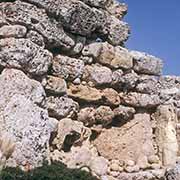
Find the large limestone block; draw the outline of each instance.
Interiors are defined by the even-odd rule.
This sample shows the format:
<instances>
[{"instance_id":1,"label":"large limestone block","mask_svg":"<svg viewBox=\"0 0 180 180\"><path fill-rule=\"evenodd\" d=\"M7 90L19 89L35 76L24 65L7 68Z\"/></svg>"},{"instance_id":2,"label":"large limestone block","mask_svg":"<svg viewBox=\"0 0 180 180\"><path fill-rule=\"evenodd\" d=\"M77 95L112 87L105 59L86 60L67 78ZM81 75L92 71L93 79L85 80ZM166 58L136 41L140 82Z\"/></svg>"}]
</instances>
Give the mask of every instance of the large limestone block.
<instances>
[{"instance_id":1,"label":"large limestone block","mask_svg":"<svg viewBox=\"0 0 180 180\"><path fill-rule=\"evenodd\" d=\"M53 60L52 71L53 71L53 75L69 80L71 80L71 81L81 77L83 73L84 67L84 62L82 60L74 58L69 58L71 57L61 55L57 55Z\"/></svg>"},{"instance_id":2,"label":"large limestone block","mask_svg":"<svg viewBox=\"0 0 180 180\"><path fill-rule=\"evenodd\" d=\"M134 70L140 73L144 74L157 75L161 75L163 66L163 64L162 60L151 55L146 54L146 53L135 51L131 51L130 53L132 56L134 60Z\"/></svg>"},{"instance_id":3,"label":"large limestone block","mask_svg":"<svg viewBox=\"0 0 180 180\"><path fill-rule=\"evenodd\" d=\"M32 30L32 29L38 32L43 36L45 40L47 45L51 47L62 47L65 49L69 49L75 45L75 44L74 40L65 33L61 25L58 23L53 19L49 18L44 10L36 7L35 5L19 1L18 2L16 1L17 2L7 3L1 3L0 6L0 14L1 14L3 18L1 19L0 17L0 24L4 24L2 23L8 21L8 23L13 24L21 24L25 26L28 30Z\"/></svg>"},{"instance_id":4,"label":"large limestone block","mask_svg":"<svg viewBox=\"0 0 180 180\"><path fill-rule=\"evenodd\" d=\"M170 105L162 105L160 106L159 106L156 113L155 114L155 118L157 122L157 126L155 134L156 134L156 144L157 142L159 156L164 166L172 166L176 164L178 148L178 143L176 135L176 130L177 116L174 106Z\"/></svg>"},{"instance_id":5,"label":"large limestone block","mask_svg":"<svg viewBox=\"0 0 180 180\"><path fill-rule=\"evenodd\" d=\"M15 150L13 154L12 153L12 158L8 162L8 166L19 166L24 169L27 167L32 168L39 166L41 166L43 162L47 156L47 144L49 141L51 130L47 111L41 108L36 105L29 99L22 95L14 95L7 101L5 107L0 112L0 129L2 134L6 133L10 134L12 138L15 143ZM0 102L3 98L1 95Z\"/></svg>"},{"instance_id":6,"label":"large limestone block","mask_svg":"<svg viewBox=\"0 0 180 180\"><path fill-rule=\"evenodd\" d=\"M90 87L82 85L75 85L71 84L68 89L67 92L67 94L71 97L76 99L81 100L88 102L97 102L101 100L103 95L100 90Z\"/></svg>"},{"instance_id":7,"label":"large limestone block","mask_svg":"<svg viewBox=\"0 0 180 180\"><path fill-rule=\"evenodd\" d=\"M152 132L150 120L150 115L145 113L143 114L136 114L133 119L120 127L113 127L110 129L104 129L103 131L93 142L101 156L102 156L108 159L118 159L128 161L128 160L132 160L136 161L140 156L144 155L149 156L154 154L153 144L152 139Z\"/></svg>"},{"instance_id":8,"label":"large limestone block","mask_svg":"<svg viewBox=\"0 0 180 180\"><path fill-rule=\"evenodd\" d=\"M1 108L5 106L8 99L15 95L22 95L26 97L28 99L32 101L32 102L41 106L44 104L45 95L46 95L44 90L40 83L39 82L29 78L25 75L22 71L14 69L4 69L1 75L0 76L0 104Z\"/></svg>"},{"instance_id":9,"label":"large limestone block","mask_svg":"<svg viewBox=\"0 0 180 180\"><path fill-rule=\"evenodd\" d=\"M28 39L23 39L25 38L20 39L10 38L6 38L4 39L0 39L0 50L1 48L0 55L0 65L4 67L17 68L32 74L35 75L41 75L46 74L51 64L52 58L53 58L51 53L47 50L46 50L34 43Z\"/></svg>"}]
</instances>

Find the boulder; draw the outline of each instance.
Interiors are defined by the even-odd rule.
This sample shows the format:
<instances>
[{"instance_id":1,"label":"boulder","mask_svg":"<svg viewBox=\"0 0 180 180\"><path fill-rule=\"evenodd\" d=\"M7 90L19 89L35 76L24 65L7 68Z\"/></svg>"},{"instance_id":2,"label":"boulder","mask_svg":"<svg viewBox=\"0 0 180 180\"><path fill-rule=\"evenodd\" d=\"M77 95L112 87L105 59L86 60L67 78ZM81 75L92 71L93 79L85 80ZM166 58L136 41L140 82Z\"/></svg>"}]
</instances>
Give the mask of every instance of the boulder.
<instances>
[{"instance_id":1,"label":"boulder","mask_svg":"<svg viewBox=\"0 0 180 180\"><path fill-rule=\"evenodd\" d=\"M69 56L58 55L53 59L52 68L52 74L55 76L57 76L65 79L68 80L72 81L76 79L77 78L81 78L82 74L83 74L84 66L84 62L81 60L73 58L67 57Z\"/></svg>"},{"instance_id":2,"label":"boulder","mask_svg":"<svg viewBox=\"0 0 180 180\"><path fill-rule=\"evenodd\" d=\"M62 78L49 75L48 76L47 75L45 79L44 77L42 84L47 92L53 94L61 95L66 94L67 90L67 86L66 81Z\"/></svg>"},{"instance_id":3,"label":"boulder","mask_svg":"<svg viewBox=\"0 0 180 180\"><path fill-rule=\"evenodd\" d=\"M136 159L140 156L144 154L148 156L152 155L154 154L154 150L152 142L152 132L150 119L150 115L145 113L143 114L136 114L132 120L119 127L113 127L109 129L104 129L101 133L93 142L93 143L96 147L100 155L110 160L111 159L118 159L126 161L131 160L136 161Z\"/></svg>"},{"instance_id":4,"label":"boulder","mask_svg":"<svg viewBox=\"0 0 180 180\"><path fill-rule=\"evenodd\" d=\"M13 68L17 68L27 72L33 75L41 75L46 74L51 64L52 59L52 55L49 51L44 49L31 41L29 39L19 38L21 39L10 38L6 38L4 39L0 39L0 50L1 48L0 55L0 65L4 67Z\"/></svg>"},{"instance_id":5,"label":"boulder","mask_svg":"<svg viewBox=\"0 0 180 180\"><path fill-rule=\"evenodd\" d=\"M87 102L97 102L101 100L102 98L102 92L101 94L100 90L90 87L82 85L83 84L77 85L75 85L71 84L68 89L67 92L68 96L69 96L73 98Z\"/></svg>"},{"instance_id":6,"label":"boulder","mask_svg":"<svg viewBox=\"0 0 180 180\"><path fill-rule=\"evenodd\" d=\"M157 123L156 132L155 130L156 137L156 141L158 148L158 156L159 156L161 161L164 166L174 166L176 163L178 148L178 143L176 135L176 131L177 115L176 115L174 106L170 105L162 105L157 108L157 112L154 114Z\"/></svg>"},{"instance_id":7,"label":"boulder","mask_svg":"<svg viewBox=\"0 0 180 180\"><path fill-rule=\"evenodd\" d=\"M153 75L161 75L163 66L163 64L162 60L151 55L146 54L146 53L135 51L131 51L130 53L133 58L134 62L134 70L138 72L139 73Z\"/></svg>"},{"instance_id":8,"label":"boulder","mask_svg":"<svg viewBox=\"0 0 180 180\"><path fill-rule=\"evenodd\" d=\"M46 102L46 106L48 110L50 116L59 119L67 117L73 117L77 114L79 107L78 103L74 101L70 98L66 97L60 97L48 96Z\"/></svg>"},{"instance_id":9,"label":"boulder","mask_svg":"<svg viewBox=\"0 0 180 180\"><path fill-rule=\"evenodd\" d=\"M8 21L8 23L13 24L21 24L25 26L28 30L32 30L32 29L38 32L44 37L46 44L50 47L63 47L64 49L68 49L72 48L75 44L74 40L65 33L61 25L55 20L48 17L44 9L36 8L38 7L32 4L19 1L16 1L11 3L10 2L6 3L1 3L0 6L0 13L3 17L2 21Z\"/></svg>"},{"instance_id":10,"label":"boulder","mask_svg":"<svg viewBox=\"0 0 180 180\"><path fill-rule=\"evenodd\" d=\"M83 76L83 80L87 81L87 82L89 81L94 82L92 83L96 86L107 85L111 84L112 80L112 71L108 68L107 67L96 64L92 65L89 65L85 66Z\"/></svg>"}]
</instances>

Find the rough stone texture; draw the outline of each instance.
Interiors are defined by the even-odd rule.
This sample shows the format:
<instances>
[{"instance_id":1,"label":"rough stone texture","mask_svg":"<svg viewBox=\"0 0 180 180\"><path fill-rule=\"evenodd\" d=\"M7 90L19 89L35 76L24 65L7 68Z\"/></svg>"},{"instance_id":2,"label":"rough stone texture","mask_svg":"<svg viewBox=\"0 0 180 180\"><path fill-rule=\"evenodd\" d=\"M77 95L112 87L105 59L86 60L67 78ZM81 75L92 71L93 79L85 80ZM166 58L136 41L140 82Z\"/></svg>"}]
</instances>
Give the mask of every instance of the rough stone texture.
<instances>
[{"instance_id":1,"label":"rough stone texture","mask_svg":"<svg viewBox=\"0 0 180 180\"><path fill-rule=\"evenodd\" d=\"M70 98L66 97L57 97L51 96L47 98L47 100L46 105L50 116L60 119L61 118L67 117L71 117L75 116L79 108L79 107L78 103L74 101Z\"/></svg>"},{"instance_id":2,"label":"rough stone texture","mask_svg":"<svg viewBox=\"0 0 180 180\"><path fill-rule=\"evenodd\" d=\"M84 68L84 62L81 60L73 58L68 57L68 56L59 55L54 58L52 67L53 71L53 75L69 80L75 80L76 78L80 78L83 72Z\"/></svg>"},{"instance_id":3,"label":"rough stone texture","mask_svg":"<svg viewBox=\"0 0 180 180\"><path fill-rule=\"evenodd\" d=\"M165 180L176 180L180 179L180 167L179 162L176 166L175 164L175 167L169 168L165 174Z\"/></svg>"},{"instance_id":4,"label":"rough stone texture","mask_svg":"<svg viewBox=\"0 0 180 180\"><path fill-rule=\"evenodd\" d=\"M127 160L132 160L136 161L136 159L140 156L144 154L148 156L153 155L154 151L152 143L152 132L150 120L150 116L147 114L136 114L133 120L130 121L120 127L112 127L111 129L103 130L103 131L94 141L94 143L100 155L108 159L122 159L126 161Z\"/></svg>"},{"instance_id":5,"label":"rough stone texture","mask_svg":"<svg viewBox=\"0 0 180 180\"><path fill-rule=\"evenodd\" d=\"M161 75L163 65L162 60L159 59L153 56L149 55L148 54L135 51L132 51L130 52L134 60L134 70L140 73L154 75Z\"/></svg>"},{"instance_id":6,"label":"rough stone texture","mask_svg":"<svg viewBox=\"0 0 180 180\"><path fill-rule=\"evenodd\" d=\"M0 50L1 48L0 55L0 65L6 67L17 68L32 74L35 75L42 75L46 73L47 73L48 69L51 64L52 59L52 55L49 51L42 48L30 41L31 40L25 39L6 38L4 39L0 39Z\"/></svg>"},{"instance_id":7,"label":"rough stone texture","mask_svg":"<svg viewBox=\"0 0 180 180\"><path fill-rule=\"evenodd\" d=\"M85 66L83 76L83 80L87 81L91 81L92 82L97 86L106 85L111 84L112 80L112 72L109 68L101 66L97 64L91 66L89 65Z\"/></svg>"},{"instance_id":8,"label":"rough stone texture","mask_svg":"<svg viewBox=\"0 0 180 180\"><path fill-rule=\"evenodd\" d=\"M180 77L172 76L161 76L162 70L162 60L146 53L129 50L125 48L125 43L130 33L128 24L121 20L127 11L127 6L115 0L17 0L0 2L0 132L4 134L7 130L17 143L16 150L7 165L21 166L25 171L42 164L43 159L61 161L66 164L68 168L81 168L104 180L116 179L125 180L165 180L166 165L172 166L167 170L166 177L170 179L177 178L177 166L173 168L178 160L180 149L180 137L179 133L180 125Z\"/></svg>"},{"instance_id":9,"label":"rough stone texture","mask_svg":"<svg viewBox=\"0 0 180 180\"><path fill-rule=\"evenodd\" d=\"M176 130L177 116L175 112L175 108L171 105L163 105L159 106L155 115L156 121L157 121L156 136L156 140L158 147L158 154L164 166L172 166L177 163L176 162L178 149L178 144L176 134Z\"/></svg>"},{"instance_id":10,"label":"rough stone texture","mask_svg":"<svg viewBox=\"0 0 180 180\"><path fill-rule=\"evenodd\" d=\"M103 96L102 94L103 98L104 104L112 106L116 106L120 104L121 102L118 92L111 88L107 88L102 90Z\"/></svg>"},{"instance_id":11,"label":"rough stone texture","mask_svg":"<svg viewBox=\"0 0 180 180\"><path fill-rule=\"evenodd\" d=\"M101 100L102 98L102 93L98 90L97 89L82 85L72 85L74 84L70 85L68 91L67 89L67 94L71 97L76 99L81 100L88 102L96 102Z\"/></svg>"},{"instance_id":12,"label":"rough stone texture","mask_svg":"<svg viewBox=\"0 0 180 180\"><path fill-rule=\"evenodd\" d=\"M53 144L55 144L59 150L60 150L66 146L70 146L70 148L73 144L77 143L77 144L82 142L82 141L86 140L90 137L91 133L91 131L85 127L84 127L82 122L80 122L74 121L68 118L66 118L59 121L57 135L55 139L54 140ZM69 140L68 138L69 136Z\"/></svg>"},{"instance_id":13,"label":"rough stone texture","mask_svg":"<svg viewBox=\"0 0 180 180\"><path fill-rule=\"evenodd\" d=\"M91 107L87 107L82 109L81 109L79 113L78 114L78 121L84 122L82 123L86 126L91 126L95 124L96 122L96 117L95 119L96 112L95 108Z\"/></svg>"},{"instance_id":14,"label":"rough stone texture","mask_svg":"<svg viewBox=\"0 0 180 180\"><path fill-rule=\"evenodd\" d=\"M38 105L43 105L43 102L45 94L43 89L40 83L30 79L22 72L19 70L9 69L5 69L2 73L0 77L1 84L0 93L0 125L1 134L8 132L16 143L16 147L11 159L8 162L9 165L14 166L19 166L23 168L28 165L31 169L32 168L42 165L44 159L47 157L46 146L49 140L52 128L50 128L48 113L47 111L39 107Z\"/></svg>"},{"instance_id":15,"label":"rough stone texture","mask_svg":"<svg viewBox=\"0 0 180 180\"><path fill-rule=\"evenodd\" d=\"M6 100L16 95L22 95L26 97L26 98L30 100L34 103L40 106L43 106L44 104L45 96L46 96L43 88L40 83L34 80L27 77L22 71L13 69L4 69L1 75L0 76L0 94L2 98L1 99L0 105L2 109L2 110L6 103Z\"/></svg>"},{"instance_id":16,"label":"rough stone texture","mask_svg":"<svg viewBox=\"0 0 180 180\"><path fill-rule=\"evenodd\" d=\"M98 124L103 124L101 125L105 126L109 125L112 121L114 117L114 113L111 109L110 107L106 106L101 106L97 108L95 116L96 120Z\"/></svg>"},{"instance_id":17,"label":"rough stone texture","mask_svg":"<svg viewBox=\"0 0 180 180\"><path fill-rule=\"evenodd\" d=\"M130 107L122 106L124 105L119 105L119 107L118 107L113 110L115 117L119 119L120 121L132 119L135 113L136 112L134 108Z\"/></svg>"},{"instance_id":18,"label":"rough stone texture","mask_svg":"<svg viewBox=\"0 0 180 180\"><path fill-rule=\"evenodd\" d=\"M24 37L26 35L27 31L26 27L19 25L5 25L1 27L0 30L0 37L3 38L7 38L11 37L20 38Z\"/></svg>"},{"instance_id":19,"label":"rough stone texture","mask_svg":"<svg viewBox=\"0 0 180 180\"><path fill-rule=\"evenodd\" d=\"M66 94L67 89L67 85L65 80L61 78L48 75L45 79L44 78L42 83L44 87L49 93L61 95L64 94Z\"/></svg>"},{"instance_id":20,"label":"rough stone texture","mask_svg":"<svg viewBox=\"0 0 180 180\"><path fill-rule=\"evenodd\" d=\"M131 56L129 52L128 54L128 50L125 49L120 47L116 47L116 48L111 45L107 43L103 43L102 45L102 49L100 54L98 58L98 62L116 69L118 68L129 69L133 67L133 61Z\"/></svg>"},{"instance_id":21,"label":"rough stone texture","mask_svg":"<svg viewBox=\"0 0 180 180\"><path fill-rule=\"evenodd\" d=\"M34 29L41 34L46 40L47 44L51 46L52 47L59 47L59 46L64 48L67 49L71 48L75 44L73 39L68 36L64 31L60 24L57 23L54 19L50 19L47 15L43 9L40 9L35 6L28 3L21 2L19 1L20 2L8 3L1 3L0 7L0 11L3 15L4 19L13 24L22 24L30 29Z\"/></svg>"},{"instance_id":22,"label":"rough stone texture","mask_svg":"<svg viewBox=\"0 0 180 180\"><path fill-rule=\"evenodd\" d=\"M135 92L131 92L127 94L120 94L120 96L124 104L129 105L135 107L140 107L149 108L156 107L161 104L161 101L159 96L157 95L152 95L137 93Z\"/></svg>"}]
</instances>

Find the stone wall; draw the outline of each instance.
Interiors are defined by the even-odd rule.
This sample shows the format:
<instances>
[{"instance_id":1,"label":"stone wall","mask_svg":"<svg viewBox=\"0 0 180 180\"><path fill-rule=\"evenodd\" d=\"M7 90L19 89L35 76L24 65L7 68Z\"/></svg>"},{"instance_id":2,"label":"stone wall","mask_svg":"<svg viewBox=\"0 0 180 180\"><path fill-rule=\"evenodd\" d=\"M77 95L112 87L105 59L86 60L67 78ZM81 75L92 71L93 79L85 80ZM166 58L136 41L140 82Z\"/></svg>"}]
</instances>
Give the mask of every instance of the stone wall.
<instances>
[{"instance_id":1,"label":"stone wall","mask_svg":"<svg viewBox=\"0 0 180 180\"><path fill-rule=\"evenodd\" d=\"M122 20L127 11L127 6L123 3L119 3L114 0L16 0L9 2L1 0L0 5L0 65L1 69L0 82L0 124L1 134L8 134L16 143L15 151L8 162L8 166L19 166L24 170L41 166L44 160L55 160L64 162L69 168L81 168L88 171L92 171L96 176L104 180L119 179L123 180L140 179L164 179L166 167L173 167L178 160L180 149L179 125L180 113L180 77L170 76L162 76L163 61L160 59L146 53L129 50L125 48L125 42L130 34L129 25Z\"/></svg>"}]
</instances>

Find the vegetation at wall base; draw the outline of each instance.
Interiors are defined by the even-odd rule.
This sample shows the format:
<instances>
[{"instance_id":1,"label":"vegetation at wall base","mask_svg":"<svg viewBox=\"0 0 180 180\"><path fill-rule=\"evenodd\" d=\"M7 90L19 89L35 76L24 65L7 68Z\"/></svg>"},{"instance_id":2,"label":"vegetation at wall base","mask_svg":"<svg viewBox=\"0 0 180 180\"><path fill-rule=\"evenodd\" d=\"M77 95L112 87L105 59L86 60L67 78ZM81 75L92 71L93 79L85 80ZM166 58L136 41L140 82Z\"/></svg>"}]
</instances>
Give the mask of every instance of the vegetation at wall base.
<instances>
[{"instance_id":1,"label":"vegetation at wall base","mask_svg":"<svg viewBox=\"0 0 180 180\"><path fill-rule=\"evenodd\" d=\"M0 180L97 180L97 178L93 176L89 173L80 169L69 169L63 164L59 162L54 162L50 165L46 165L48 164L46 163L41 167L35 169L28 172L25 172L21 170L18 168L12 168L8 167L4 169L3 170L1 173Z\"/></svg>"}]
</instances>

